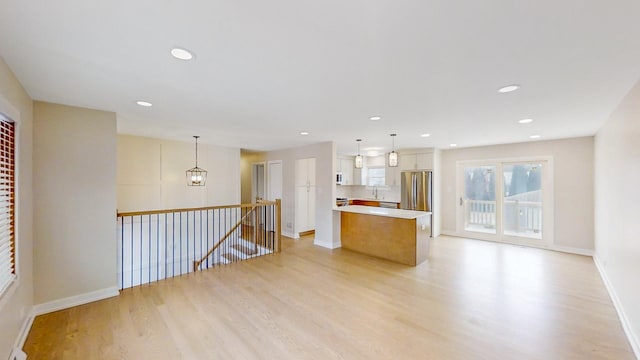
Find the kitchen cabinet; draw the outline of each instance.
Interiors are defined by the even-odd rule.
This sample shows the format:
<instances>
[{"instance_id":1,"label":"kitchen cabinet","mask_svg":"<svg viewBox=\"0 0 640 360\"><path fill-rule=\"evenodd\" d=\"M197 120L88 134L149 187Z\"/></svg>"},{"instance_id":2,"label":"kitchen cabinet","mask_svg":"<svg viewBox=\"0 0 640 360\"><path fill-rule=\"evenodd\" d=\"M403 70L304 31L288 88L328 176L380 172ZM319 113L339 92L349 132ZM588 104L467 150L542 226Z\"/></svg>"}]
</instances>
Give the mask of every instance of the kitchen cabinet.
<instances>
[{"instance_id":1,"label":"kitchen cabinet","mask_svg":"<svg viewBox=\"0 0 640 360\"><path fill-rule=\"evenodd\" d=\"M315 229L316 176L316 158L308 158L306 159L300 159L296 160L295 167L295 228L296 235L297 234Z\"/></svg>"},{"instance_id":2,"label":"kitchen cabinet","mask_svg":"<svg viewBox=\"0 0 640 360\"><path fill-rule=\"evenodd\" d=\"M374 209L367 207L350 206L336 209L340 212L340 241L343 248L407 265L415 266L423 262L428 258L430 237L431 219L429 213L408 210L384 209Z\"/></svg>"},{"instance_id":3,"label":"kitchen cabinet","mask_svg":"<svg viewBox=\"0 0 640 360\"><path fill-rule=\"evenodd\" d=\"M350 203L352 205L371 206L375 207L379 207L380 202L376 200L369 200L353 199L355 200L351 200Z\"/></svg>"},{"instance_id":4,"label":"kitchen cabinet","mask_svg":"<svg viewBox=\"0 0 640 360\"><path fill-rule=\"evenodd\" d=\"M354 160L352 159L342 159L340 160L341 166L341 170L343 174L343 185L353 185L354 183Z\"/></svg>"},{"instance_id":5,"label":"kitchen cabinet","mask_svg":"<svg viewBox=\"0 0 640 360\"><path fill-rule=\"evenodd\" d=\"M373 207L395 208L399 208L399 203L392 202L386 201L373 200L365 199L352 199L354 200L350 200L349 205L374 206Z\"/></svg>"},{"instance_id":6,"label":"kitchen cabinet","mask_svg":"<svg viewBox=\"0 0 640 360\"><path fill-rule=\"evenodd\" d=\"M400 183L400 171L399 167L389 167L387 163L387 165L385 169L385 185L390 186L399 185Z\"/></svg>"},{"instance_id":7,"label":"kitchen cabinet","mask_svg":"<svg viewBox=\"0 0 640 360\"><path fill-rule=\"evenodd\" d=\"M366 185L366 168L364 167L360 169L358 169L354 168L353 173L353 185Z\"/></svg>"},{"instance_id":8,"label":"kitchen cabinet","mask_svg":"<svg viewBox=\"0 0 640 360\"><path fill-rule=\"evenodd\" d=\"M336 161L337 168L336 171L342 173L343 178L341 185L353 185L357 183L354 176L354 159L348 158L338 158Z\"/></svg>"},{"instance_id":9,"label":"kitchen cabinet","mask_svg":"<svg viewBox=\"0 0 640 360\"><path fill-rule=\"evenodd\" d=\"M418 153L416 154L401 154L399 157L399 167L401 171L424 170L432 170L433 166L433 153Z\"/></svg>"}]
</instances>

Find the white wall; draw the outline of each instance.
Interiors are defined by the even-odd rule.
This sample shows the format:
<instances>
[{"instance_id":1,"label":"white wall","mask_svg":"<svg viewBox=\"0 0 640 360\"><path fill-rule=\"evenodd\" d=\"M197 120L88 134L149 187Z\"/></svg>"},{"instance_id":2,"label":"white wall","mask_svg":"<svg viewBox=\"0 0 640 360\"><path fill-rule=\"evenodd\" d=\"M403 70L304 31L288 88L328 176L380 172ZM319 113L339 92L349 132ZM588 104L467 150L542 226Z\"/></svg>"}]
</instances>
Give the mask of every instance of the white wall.
<instances>
[{"instance_id":1,"label":"white wall","mask_svg":"<svg viewBox=\"0 0 640 360\"><path fill-rule=\"evenodd\" d=\"M442 151L439 149L435 149L433 155L433 177L432 181L433 195L432 203L433 211L433 222L432 227L433 237L437 237L441 234L442 222L442 195L443 191L442 178Z\"/></svg>"},{"instance_id":2,"label":"white wall","mask_svg":"<svg viewBox=\"0 0 640 360\"><path fill-rule=\"evenodd\" d=\"M314 243L318 245L331 248L335 247L333 237L333 215L332 210L335 205L336 190L334 161L336 157L336 148L334 142L326 142L317 144L282 150L267 152L266 161L282 160L283 172L282 226L283 233L290 236L294 233L295 225L295 160L306 158L316 158L316 199L315 238Z\"/></svg>"},{"instance_id":3,"label":"white wall","mask_svg":"<svg viewBox=\"0 0 640 360\"><path fill-rule=\"evenodd\" d=\"M215 146L198 143L198 166L208 171L207 184L203 187L191 187L186 185L185 171L195 165L195 143L191 141L182 142L125 135L118 135L117 157L118 161L117 182L117 209L121 212L239 204L241 199L240 149Z\"/></svg>"},{"instance_id":4,"label":"white wall","mask_svg":"<svg viewBox=\"0 0 640 360\"><path fill-rule=\"evenodd\" d=\"M12 348L16 343L22 327L29 318L30 309L33 305L33 233L32 156L33 140L32 136L33 116L33 102L4 61L0 56L0 112L17 122L17 136L18 140L16 156L17 168L16 188L17 194L16 211L17 281L9 287L8 291L0 296L0 359L8 358Z\"/></svg>"},{"instance_id":5,"label":"white wall","mask_svg":"<svg viewBox=\"0 0 640 360\"><path fill-rule=\"evenodd\" d=\"M116 229L115 225L116 197L116 113L72 107L42 102L34 102L34 177L40 181L34 181L35 228L34 264L35 280L35 303L41 304L98 291L116 288Z\"/></svg>"},{"instance_id":6,"label":"white wall","mask_svg":"<svg viewBox=\"0 0 640 360\"><path fill-rule=\"evenodd\" d=\"M524 157L549 156L553 157L554 170L554 246L568 250L583 251L590 251L594 249L594 235L593 178L594 174L593 165L593 137L576 138L548 141L543 141L446 150L442 151L442 204L442 232L452 234L456 232L456 212L458 201L456 197L456 165L457 161L492 159L499 159Z\"/></svg>"},{"instance_id":7,"label":"white wall","mask_svg":"<svg viewBox=\"0 0 640 360\"><path fill-rule=\"evenodd\" d=\"M595 138L595 258L620 314L636 354L640 358L640 286L638 285L640 276L640 214L639 207L640 201L640 81L635 86L597 134Z\"/></svg>"}]
</instances>

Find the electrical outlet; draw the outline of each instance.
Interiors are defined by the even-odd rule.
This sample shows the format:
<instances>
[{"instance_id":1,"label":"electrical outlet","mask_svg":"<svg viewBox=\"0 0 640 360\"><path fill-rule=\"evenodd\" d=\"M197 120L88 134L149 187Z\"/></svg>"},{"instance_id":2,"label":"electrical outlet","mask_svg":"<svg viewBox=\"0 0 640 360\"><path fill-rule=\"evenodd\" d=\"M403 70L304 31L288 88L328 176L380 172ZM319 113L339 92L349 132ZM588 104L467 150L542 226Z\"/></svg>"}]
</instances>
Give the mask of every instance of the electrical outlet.
<instances>
[{"instance_id":1,"label":"electrical outlet","mask_svg":"<svg viewBox=\"0 0 640 360\"><path fill-rule=\"evenodd\" d=\"M287 222L286 225L287 228L290 229L292 228L292 223L291 222Z\"/></svg>"}]
</instances>

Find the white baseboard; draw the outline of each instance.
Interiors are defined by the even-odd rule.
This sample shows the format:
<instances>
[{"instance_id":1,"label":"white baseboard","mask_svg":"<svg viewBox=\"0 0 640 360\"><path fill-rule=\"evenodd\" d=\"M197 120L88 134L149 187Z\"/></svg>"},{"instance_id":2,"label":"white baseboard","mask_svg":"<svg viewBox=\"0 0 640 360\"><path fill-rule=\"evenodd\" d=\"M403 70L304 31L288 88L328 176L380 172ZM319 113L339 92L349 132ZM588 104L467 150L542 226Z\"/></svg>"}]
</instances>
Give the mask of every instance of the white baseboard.
<instances>
[{"instance_id":1,"label":"white baseboard","mask_svg":"<svg viewBox=\"0 0 640 360\"><path fill-rule=\"evenodd\" d=\"M35 317L33 310L31 310L25 319L22 326L17 339L15 343L14 348L21 349L23 348L31 328Z\"/></svg>"},{"instance_id":2,"label":"white baseboard","mask_svg":"<svg viewBox=\"0 0 640 360\"><path fill-rule=\"evenodd\" d=\"M77 306L100 300L120 295L117 287L111 287L109 288L103 289L83 294L73 296L41 304L35 305L33 311L34 316L40 315Z\"/></svg>"},{"instance_id":3,"label":"white baseboard","mask_svg":"<svg viewBox=\"0 0 640 360\"><path fill-rule=\"evenodd\" d=\"M517 246L527 246L532 248L536 248L549 250L568 253L587 256L593 256L595 251L588 249L583 249L551 244L552 245L546 246L542 246L524 245L512 244L507 242L499 241L488 239L479 239L477 240L494 242L502 244L509 244ZM455 231L447 230L442 230L441 235L465 238L470 239L474 239L464 234L460 234Z\"/></svg>"},{"instance_id":4,"label":"white baseboard","mask_svg":"<svg viewBox=\"0 0 640 360\"><path fill-rule=\"evenodd\" d=\"M291 232L286 231L282 231L281 233L282 235L290 238L294 238L295 239L296 234L295 234Z\"/></svg>"},{"instance_id":5,"label":"white baseboard","mask_svg":"<svg viewBox=\"0 0 640 360\"><path fill-rule=\"evenodd\" d=\"M593 250L568 247L556 245L551 245L548 249L556 251L574 254L588 256L592 257L594 256L594 252Z\"/></svg>"},{"instance_id":6,"label":"white baseboard","mask_svg":"<svg viewBox=\"0 0 640 360\"><path fill-rule=\"evenodd\" d=\"M335 243L328 241L324 241L316 239L314 241L314 245L330 249L335 249L341 247L341 243Z\"/></svg>"},{"instance_id":7,"label":"white baseboard","mask_svg":"<svg viewBox=\"0 0 640 360\"><path fill-rule=\"evenodd\" d=\"M633 333L630 322L624 311L624 309L616 292L606 273L605 268L596 253L593 256L594 262L604 283L616 310L624 331L627 336L628 340L637 359L640 359L640 342L637 335Z\"/></svg>"}]
</instances>

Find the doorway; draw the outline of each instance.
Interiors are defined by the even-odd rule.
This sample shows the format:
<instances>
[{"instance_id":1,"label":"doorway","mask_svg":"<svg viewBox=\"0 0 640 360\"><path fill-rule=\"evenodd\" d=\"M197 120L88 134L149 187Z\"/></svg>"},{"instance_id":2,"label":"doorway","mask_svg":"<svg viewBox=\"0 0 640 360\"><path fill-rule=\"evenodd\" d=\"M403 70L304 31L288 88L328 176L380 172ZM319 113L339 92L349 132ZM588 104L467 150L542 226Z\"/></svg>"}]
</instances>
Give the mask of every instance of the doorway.
<instances>
[{"instance_id":1,"label":"doorway","mask_svg":"<svg viewBox=\"0 0 640 360\"><path fill-rule=\"evenodd\" d=\"M266 184L265 177L265 162L252 163L252 170L251 174L252 178L251 187L252 185L251 194L251 202L257 202L263 200L265 197Z\"/></svg>"},{"instance_id":2,"label":"doorway","mask_svg":"<svg viewBox=\"0 0 640 360\"><path fill-rule=\"evenodd\" d=\"M547 247L553 243L553 185L552 158L528 158L502 160L461 162L457 164L458 219L457 224L458 231L465 236L486 240L505 242L514 244L541 247Z\"/></svg>"}]
</instances>

